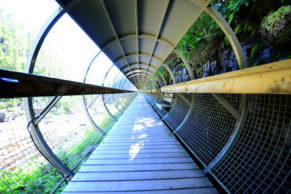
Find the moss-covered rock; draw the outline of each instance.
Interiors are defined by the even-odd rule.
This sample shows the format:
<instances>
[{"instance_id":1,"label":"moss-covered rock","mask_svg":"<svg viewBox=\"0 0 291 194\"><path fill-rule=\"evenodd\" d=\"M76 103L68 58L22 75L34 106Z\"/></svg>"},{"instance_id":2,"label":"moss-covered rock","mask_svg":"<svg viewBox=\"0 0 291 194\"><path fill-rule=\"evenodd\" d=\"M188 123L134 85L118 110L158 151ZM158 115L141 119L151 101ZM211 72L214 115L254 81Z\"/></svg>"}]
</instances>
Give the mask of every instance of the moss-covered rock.
<instances>
[{"instance_id":1,"label":"moss-covered rock","mask_svg":"<svg viewBox=\"0 0 291 194\"><path fill-rule=\"evenodd\" d=\"M262 21L261 23L260 30L262 37L262 38L273 45L278 48L286 48L290 46L291 40L291 7L290 5L288 6L283 6L276 11L267 15Z\"/></svg>"}]
</instances>

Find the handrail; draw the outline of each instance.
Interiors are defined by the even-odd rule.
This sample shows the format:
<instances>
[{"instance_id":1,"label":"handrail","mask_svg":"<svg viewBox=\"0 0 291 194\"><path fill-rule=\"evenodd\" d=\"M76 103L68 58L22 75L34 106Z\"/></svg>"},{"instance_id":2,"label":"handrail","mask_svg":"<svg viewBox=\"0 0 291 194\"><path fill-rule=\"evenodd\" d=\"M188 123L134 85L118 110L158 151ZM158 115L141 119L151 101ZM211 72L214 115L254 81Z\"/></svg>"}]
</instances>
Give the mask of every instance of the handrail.
<instances>
[{"instance_id":1,"label":"handrail","mask_svg":"<svg viewBox=\"0 0 291 194\"><path fill-rule=\"evenodd\" d=\"M213 76L190 81L183 83L176 84L164 87L161 88L161 91L167 93L229 93L252 94L291 94L291 59L281 61L268 64L235 71Z\"/></svg>"}]
</instances>

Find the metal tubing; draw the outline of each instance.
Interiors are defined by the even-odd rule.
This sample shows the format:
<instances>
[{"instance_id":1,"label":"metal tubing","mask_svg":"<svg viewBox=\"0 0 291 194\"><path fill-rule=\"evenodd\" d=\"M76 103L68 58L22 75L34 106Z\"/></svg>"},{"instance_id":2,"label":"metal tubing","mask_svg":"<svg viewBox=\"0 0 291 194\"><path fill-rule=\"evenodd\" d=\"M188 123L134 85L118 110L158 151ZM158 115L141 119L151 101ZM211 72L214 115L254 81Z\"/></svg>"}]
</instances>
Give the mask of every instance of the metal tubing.
<instances>
[{"instance_id":1,"label":"metal tubing","mask_svg":"<svg viewBox=\"0 0 291 194\"><path fill-rule=\"evenodd\" d=\"M55 105L62 97L61 96L57 96L55 97L54 97L44 109L37 115L33 121L34 125L37 125L46 115Z\"/></svg>"},{"instance_id":2,"label":"metal tubing","mask_svg":"<svg viewBox=\"0 0 291 194\"><path fill-rule=\"evenodd\" d=\"M228 101L219 94L212 94L229 112L237 119L240 119L241 115Z\"/></svg>"},{"instance_id":3,"label":"metal tubing","mask_svg":"<svg viewBox=\"0 0 291 194\"><path fill-rule=\"evenodd\" d=\"M194 78L194 77L191 66L190 65L185 57L178 49L174 49L174 52L180 56L185 65L185 66L189 73L189 75L192 81Z\"/></svg>"},{"instance_id":4,"label":"metal tubing","mask_svg":"<svg viewBox=\"0 0 291 194\"><path fill-rule=\"evenodd\" d=\"M111 113L106 105L106 102L104 102L104 95L101 95L102 103L103 106L106 112L112 120L116 122L117 120ZM107 78L107 76L112 68L114 67L114 64L111 65L111 66L107 71L104 77L102 84L102 86L104 86L106 78Z\"/></svg>"},{"instance_id":5,"label":"metal tubing","mask_svg":"<svg viewBox=\"0 0 291 194\"><path fill-rule=\"evenodd\" d=\"M247 97L244 93L241 97L241 101L240 108L242 111L242 112L240 115L239 119L237 119L235 126L227 142L220 152L217 155L205 168L204 172L209 173L211 170L213 168L223 159L234 143L238 137L239 133L240 135L241 130L246 118L247 110Z\"/></svg>"},{"instance_id":6,"label":"metal tubing","mask_svg":"<svg viewBox=\"0 0 291 194\"><path fill-rule=\"evenodd\" d=\"M92 125L102 136L106 134L105 133L95 122L91 116L88 109L89 109L100 96L101 95L98 95L91 101L89 105L87 105L87 103L84 94L83 97L83 107L85 111L85 113L89 121ZM84 74L83 78L83 82L85 83L87 78L88 73L93 63L97 57L101 54L101 49L92 59L87 68Z\"/></svg>"},{"instance_id":7,"label":"metal tubing","mask_svg":"<svg viewBox=\"0 0 291 194\"><path fill-rule=\"evenodd\" d=\"M185 124L189 119L193 111L194 107L195 94L192 94L190 106L188 112L186 116L179 126L175 129L173 133L176 134L179 130L183 128Z\"/></svg>"},{"instance_id":8,"label":"metal tubing","mask_svg":"<svg viewBox=\"0 0 291 194\"><path fill-rule=\"evenodd\" d=\"M117 107L119 106L116 106L113 96L113 94L111 94L111 99L113 104L120 113L122 113L122 111ZM116 87L115 86L114 83L115 85L115 80L120 76L121 72L121 70L115 78L113 82L113 83L112 87ZM119 80L117 85L116 88L118 88L120 80Z\"/></svg>"},{"instance_id":9,"label":"metal tubing","mask_svg":"<svg viewBox=\"0 0 291 194\"><path fill-rule=\"evenodd\" d=\"M39 150L50 163L59 171L64 175L62 176L72 176L75 174L70 170L69 170L53 152L46 142L37 124L34 124L34 122L35 116L34 111L26 111L26 115L28 120L29 120L28 128L30 129L31 136L33 140L33 141ZM32 104L32 98L27 98L24 100L29 101L25 103L25 105L27 110L33 110Z\"/></svg>"},{"instance_id":10,"label":"metal tubing","mask_svg":"<svg viewBox=\"0 0 291 194\"><path fill-rule=\"evenodd\" d=\"M177 94L189 107L191 104L192 103L188 101L182 94L178 93Z\"/></svg>"},{"instance_id":11,"label":"metal tubing","mask_svg":"<svg viewBox=\"0 0 291 194\"><path fill-rule=\"evenodd\" d=\"M128 59L127 59L123 48L120 42L119 37L116 30L111 17L110 16L109 12L104 0L101 0L100 2L102 6L104 11L109 23L112 30L114 34L116 40L118 41L118 45L122 53L122 56L126 59L128 67L131 69L131 67L129 65ZM137 84L137 79L135 79L136 81ZM115 61L114 63L116 63Z\"/></svg>"},{"instance_id":12,"label":"metal tubing","mask_svg":"<svg viewBox=\"0 0 291 194\"><path fill-rule=\"evenodd\" d=\"M70 3L65 9L58 8L49 18L45 24L41 29L34 41L32 46L30 49L29 54L26 61L25 72L32 73L34 68L37 56L44 41L47 35L59 19L63 16L66 11L70 9L77 4L81 0L75 0ZM36 144L36 145L49 161L52 165L58 169L64 176L73 176L73 172L70 171L55 155L47 144L43 137L41 132L38 126L32 123L29 127L31 131L33 140ZM32 100L33 99L29 97L24 99L26 109L26 113L28 121L32 121L35 117L33 107Z\"/></svg>"},{"instance_id":13,"label":"metal tubing","mask_svg":"<svg viewBox=\"0 0 291 194\"><path fill-rule=\"evenodd\" d=\"M96 97L89 103L90 104L86 106L86 109L89 109L100 96L101 95L96 95Z\"/></svg>"},{"instance_id":14,"label":"metal tubing","mask_svg":"<svg viewBox=\"0 0 291 194\"><path fill-rule=\"evenodd\" d=\"M167 83L164 76L159 72L158 73L164 82L167 87Z\"/></svg>"},{"instance_id":15,"label":"metal tubing","mask_svg":"<svg viewBox=\"0 0 291 194\"><path fill-rule=\"evenodd\" d=\"M176 84L176 81L174 75L172 71L168 65L169 64L163 64L163 65L168 72L173 81L173 84ZM170 113L171 113L173 109L172 107L169 112L161 119L164 120L165 120ZM172 106L173 107L175 106L177 101L177 97L174 96L174 102Z\"/></svg>"},{"instance_id":16,"label":"metal tubing","mask_svg":"<svg viewBox=\"0 0 291 194\"><path fill-rule=\"evenodd\" d=\"M235 54L240 69L245 68L247 67L247 63L241 46L235 34L230 26L226 21L222 15L212 6L211 6L206 9L205 10L206 13L216 22L227 37Z\"/></svg>"}]
</instances>

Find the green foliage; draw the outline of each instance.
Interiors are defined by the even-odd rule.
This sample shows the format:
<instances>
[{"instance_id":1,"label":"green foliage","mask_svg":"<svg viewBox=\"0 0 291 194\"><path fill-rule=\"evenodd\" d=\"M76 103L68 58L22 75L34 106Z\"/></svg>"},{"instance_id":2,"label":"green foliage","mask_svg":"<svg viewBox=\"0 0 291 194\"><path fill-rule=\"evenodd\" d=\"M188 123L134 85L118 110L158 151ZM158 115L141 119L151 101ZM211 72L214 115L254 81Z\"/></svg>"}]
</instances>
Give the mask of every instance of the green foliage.
<instances>
[{"instance_id":1,"label":"green foliage","mask_svg":"<svg viewBox=\"0 0 291 194\"><path fill-rule=\"evenodd\" d=\"M0 186L0 193L24 193L22 192L29 193L47 193L51 191L54 187L57 181L61 180L61 175L57 171L57 170L53 168L49 165L44 163L38 164L32 160L27 166L21 166L9 172L5 172L4 170L0 170L0 175L1 179Z\"/></svg>"},{"instance_id":2,"label":"green foliage","mask_svg":"<svg viewBox=\"0 0 291 194\"><path fill-rule=\"evenodd\" d=\"M32 33L30 32L24 32L23 25L16 23L15 19L13 15L4 15L3 11L0 10L0 24L1 22L0 29L0 68L18 71L23 71L27 53L28 53L32 40L31 41Z\"/></svg>"},{"instance_id":3,"label":"green foliage","mask_svg":"<svg viewBox=\"0 0 291 194\"><path fill-rule=\"evenodd\" d=\"M223 40L225 46L228 47L229 43L228 39L224 35L224 34L216 23L211 17L206 14L202 14L198 19L184 36L178 44L177 47L182 54L189 58L194 54L196 58L196 63L203 62L204 58L203 54L198 58L195 53L202 53L203 49L206 54L206 50L205 45L210 45L215 37L215 41ZM211 3L222 15L227 20L229 24L232 24L233 19L235 18L236 14L242 6L249 6L250 2L254 2L257 0L234 0L230 1L216 0L212 0ZM244 26L238 25L235 29L235 33L238 34L244 31ZM198 67L193 67L198 70ZM191 52L195 52L192 55ZM254 36L254 33L251 34ZM245 30L249 30L248 28Z\"/></svg>"},{"instance_id":4,"label":"green foliage","mask_svg":"<svg viewBox=\"0 0 291 194\"><path fill-rule=\"evenodd\" d=\"M23 99L21 98L16 98L14 99L1 99L0 102L0 110L4 109L8 110L12 110L11 109L13 110L13 106L14 107L20 106L22 103Z\"/></svg>"},{"instance_id":5,"label":"green foliage","mask_svg":"<svg viewBox=\"0 0 291 194\"><path fill-rule=\"evenodd\" d=\"M264 38L278 48L281 48L282 51L288 49L291 42L291 5L287 5L289 6L283 6L281 7L277 10L272 13L268 14L263 20L261 24L261 30L264 35ZM287 50L286 53L288 53Z\"/></svg>"},{"instance_id":6,"label":"green foliage","mask_svg":"<svg viewBox=\"0 0 291 194\"><path fill-rule=\"evenodd\" d=\"M0 169L0 175L1 179L0 184L0 193L50 193L56 186L56 185L62 178L61 174L54 168L49 164L45 162L40 162L34 157L29 163L24 166L20 166L13 170L8 172ZM86 130L86 136L79 144L72 146L68 152L60 152L57 154L59 159L67 166L71 167L75 164L76 160L72 160L72 158L77 159L81 159L81 154L86 147L94 144L101 135L94 130Z\"/></svg>"},{"instance_id":7,"label":"green foliage","mask_svg":"<svg viewBox=\"0 0 291 194\"><path fill-rule=\"evenodd\" d=\"M265 17L263 21L261 26L265 29L269 31L272 31L277 23L281 21L285 16L286 15L291 13L291 5L289 6L283 6L276 11L272 13Z\"/></svg>"}]
</instances>

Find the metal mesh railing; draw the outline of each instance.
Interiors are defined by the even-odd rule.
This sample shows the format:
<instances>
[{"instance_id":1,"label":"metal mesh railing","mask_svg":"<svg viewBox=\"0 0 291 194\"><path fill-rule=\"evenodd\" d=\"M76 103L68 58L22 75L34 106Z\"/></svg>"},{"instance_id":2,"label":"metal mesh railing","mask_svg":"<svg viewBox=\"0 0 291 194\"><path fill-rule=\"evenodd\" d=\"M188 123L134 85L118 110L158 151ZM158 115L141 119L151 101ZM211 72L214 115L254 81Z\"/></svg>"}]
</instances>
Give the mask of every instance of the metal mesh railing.
<instances>
[{"instance_id":1,"label":"metal mesh railing","mask_svg":"<svg viewBox=\"0 0 291 194\"><path fill-rule=\"evenodd\" d=\"M177 133L186 143L189 147L199 158L203 163L205 165L209 164L215 157L219 152L225 144L232 132L235 126L236 120L212 95L208 94L196 94L193 106L194 106L192 113L190 117L186 122L182 129L180 129ZM231 104L238 103L239 106L239 95L234 95L228 98L233 103Z\"/></svg>"},{"instance_id":2,"label":"metal mesh railing","mask_svg":"<svg viewBox=\"0 0 291 194\"><path fill-rule=\"evenodd\" d=\"M1 158L0 163L0 193L17 193L21 192L32 193L44 193L52 192L56 186L60 186L60 191L65 185L65 183L56 185L67 178L63 178L64 174L59 172L57 168L49 162L51 159L47 160L47 155L41 153L38 146L43 146L39 143L33 144L37 140L34 133L32 139L30 135L31 129L25 126L32 126L32 122L28 122L25 116L24 104L22 99L19 100L20 105L10 104L16 99L12 99L0 104L6 109L1 109L0 112L4 112L6 117L0 124L0 135L1 139L0 146L0 154ZM84 159L90 150L92 150L102 136L100 132L90 124L85 116L82 103L83 99L79 96L72 96L68 97L62 97L46 115L41 121L34 120L34 124L40 131L44 140L53 153L60 161L64 165L73 172L76 172L78 164ZM95 102L88 108L95 120L94 120L102 129L106 134L115 123L107 117L103 117L104 111L96 99ZM35 115L41 114L42 111L53 98L51 97L38 97L32 99L33 111ZM120 109L124 111L137 94L134 93L128 93L124 94L115 94L111 97L120 103ZM88 95L84 98L91 102L97 95Z\"/></svg>"},{"instance_id":3,"label":"metal mesh railing","mask_svg":"<svg viewBox=\"0 0 291 194\"><path fill-rule=\"evenodd\" d=\"M290 143L291 115L291 101L290 95L247 95L246 100L242 95L236 94L227 94L221 95L229 104L239 112L242 118L235 118L212 94L196 94L192 105L193 109L189 118L184 121L183 126L175 133L194 155L203 165L206 171L210 173L225 190L234 193L249 193L253 192L258 193L286 193L290 192ZM187 114L188 109L185 101L179 99L175 104L171 111L171 119L168 114L170 127L173 122L181 123L179 119L181 112L175 110L179 108ZM153 100L153 95L147 93L146 97L149 102ZM234 135L234 131L238 131L237 138L232 139ZM244 121L244 112L245 109L246 115Z\"/></svg>"},{"instance_id":4,"label":"metal mesh railing","mask_svg":"<svg viewBox=\"0 0 291 194\"><path fill-rule=\"evenodd\" d=\"M49 146L52 150L58 157L68 168L72 168L80 159L82 156L82 150L94 143L94 139L95 140L102 136L88 123L83 110L81 97L77 96L71 96L69 97L63 97L49 113L45 117L39 124L39 128L45 140Z\"/></svg>"},{"instance_id":5,"label":"metal mesh railing","mask_svg":"<svg viewBox=\"0 0 291 194\"><path fill-rule=\"evenodd\" d=\"M27 120L25 115L24 106L22 99L1 99L1 105L5 108L0 110L0 111L4 119L0 123L0 175L0 193L19 193L23 192L28 193L40 193L44 192L47 193L52 190L52 185L54 185L62 179L61 174L43 157L35 146L26 127L27 125ZM15 106L13 101L19 102Z\"/></svg>"},{"instance_id":6,"label":"metal mesh railing","mask_svg":"<svg viewBox=\"0 0 291 194\"><path fill-rule=\"evenodd\" d=\"M173 130L177 129L178 126L182 123L186 116L188 111L189 111L189 105L187 105L179 95L176 95L175 97L175 101L173 106L171 110L167 116L165 116L164 120L171 128ZM180 95L185 95L185 98L187 98L187 95L181 94Z\"/></svg>"},{"instance_id":7,"label":"metal mesh railing","mask_svg":"<svg viewBox=\"0 0 291 194\"><path fill-rule=\"evenodd\" d=\"M247 193L251 192L260 193L286 193L290 192L290 141L291 119L291 95L248 95L247 116L242 129L237 140L223 159L211 170L218 180L231 192Z\"/></svg>"}]
</instances>

